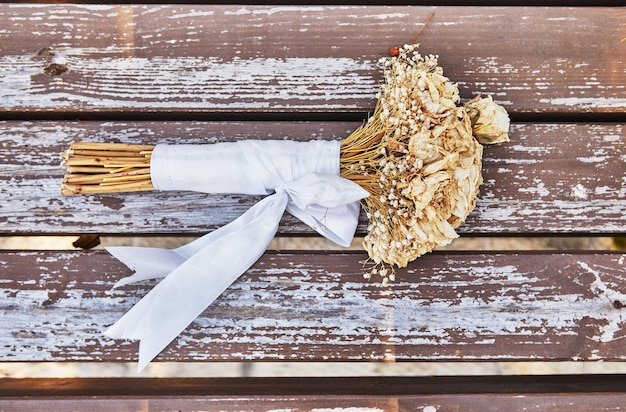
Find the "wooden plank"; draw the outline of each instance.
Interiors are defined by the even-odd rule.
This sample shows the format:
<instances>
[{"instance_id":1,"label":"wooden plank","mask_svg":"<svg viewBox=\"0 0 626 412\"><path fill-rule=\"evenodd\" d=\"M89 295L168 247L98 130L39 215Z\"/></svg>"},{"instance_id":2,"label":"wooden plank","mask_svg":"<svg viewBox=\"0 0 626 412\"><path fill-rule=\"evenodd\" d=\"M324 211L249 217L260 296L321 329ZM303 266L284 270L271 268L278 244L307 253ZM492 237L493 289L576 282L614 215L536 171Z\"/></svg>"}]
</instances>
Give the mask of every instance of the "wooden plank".
<instances>
[{"instance_id":1,"label":"wooden plank","mask_svg":"<svg viewBox=\"0 0 626 412\"><path fill-rule=\"evenodd\" d=\"M233 361L245 360L334 361L366 360L379 361L458 360L626 360L623 306L626 302L624 270L626 254L614 252L588 253L435 253L422 257L407 268L397 271L396 282L390 287L382 287L376 282L362 279L364 253L267 253L159 356L158 360ZM114 282L130 272L106 252L4 252L0 255L2 292L0 296L0 361L128 361L136 359L137 343L110 340L101 334L151 288L150 284L111 289Z\"/></svg>"},{"instance_id":2,"label":"wooden plank","mask_svg":"<svg viewBox=\"0 0 626 412\"><path fill-rule=\"evenodd\" d=\"M271 410L300 411L351 411L374 412L462 410L483 411L517 411L536 410L569 411L573 409L589 411L621 410L626 396L623 392L625 378L620 375L585 376L555 376L517 377L510 376L498 377L359 378L310 378L162 379L4 379L0 391L0 407L4 411L38 410L44 412L75 410L174 410L267 411Z\"/></svg>"},{"instance_id":3,"label":"wooden plank","mask_svg":"<svg viewBox=\"0 0 626 412\"><path fill-rule=\"evenodd\" d=\"M568 0L506 0L506 6L553 6L576 7L593 6L597 7L602 6L622 6L621 0L603 0L595 2L592 0L580 0L576 1ZM482 6L501 6L503 2L492 0L430 0L427 5L434 6L469 6L473 7ZM257 5L262 4L257 0L222 0L218 2L214 0L196 0L185 2L188 4L220 4L243 5ZM368 5L372 6L389 5L416 5L415 0L360 0L357 5ZM316 6L321 5L355 5L355 3L345 1L321 0L313 0L311 1L302 1L297 4L301 6L306 5ZM293 2L286 0L263 0L262 5L293 5ZM133 1L133 4L167 4L168 2L164 0L143 0L139 1ZM41 3L41 0L0 0L0 3ZM72 3L85 4L94 4L101 5L104 3L100 0L80 0ZM128 4L128 1L116 0L109 0L105 4Z\"/></svg>"},{"instance_id":4,"label":"wooden plank","mask_svg":"<svg viewBox=\"0 0 626 412\"><path fill-rule=\"evenodd\" d=\"M24 399L0 401L0 405L5 412L32 410L44 412L64 412L69 410L120 411L154 410L165 411L195 410L244 411L273 411L278 409L282 411L349 411L372 412L421 411L456 410L475 411L512 411L545 410L567 412L579 408L589 412L600 411L618 411L623 409L624 397L620 394L607 394L577 395L534 395L530 397L511 395L490 395L486 396L466 395L387 397L304 397L300 396L282 397L274 396L270 399L259 399L250 397L219 399L160 398L144 399L101 399L95 398L39 400Z\"/></svg>"},{"instance_id":5,"label":"wooden plank","mask_svg":"<svg viewBox=\"0 0 626 412\"><path fill-rule=\"evenodd\" d=\"M182 397L178 396L166 398L156 396L151 398L137 397L114 399L91 397L60 399L25 398L0 400L0 406L4 412L18 412L29 410L43 412L90 411L136 411L147 410L170 411L221 411L225 412L258 411L321 411L346 412L449 411L459 410L470 411L510 411L547 410L555 412L569 412L573 410L584 410L588 412L621 411L626 400L622 393L597 393L595 394L564 394L549 395L543 394L521 395L425 395L403 396L304 396L300 395L290 396L253 397L249 396L213 397Z\"/></svg>"},{"instance_id":6,"label":"wooden plank","mask_svg":"<svg viewBox=\"0 0 626 412\"><path fill-rule=\"evenodd\" d=\"M585 394L622 392L626 381L626 374L572 375L558 375L537 375L533 376L515 375L493 376L489 375L472 377L460 376L397 377L393 376L379 377L250 377L148 378L134 377L112 378L15 378L3 379L0 388L0 397L82 397L86 396L119 397L133 396L144 397L159 395L164 397L175 396L229 396L245 394L252 397L271 395L334 395L338 396L365 395L375 396L386 395L402 396L407 395L496 394L564 394L580 393Z\"/></svg>"},{"instance_id":7,"label":"wooden plank","mask_svg":"<svg viewBox=\"0 0 626 412\"><path fill-rule=\"evenodd\" d=\"M351 122L13 122L0 122L0 233L7 234L109 233L114 234L201 234L232 221L256 202L259 197L212 195L178 192L62 197L59 188L64 171L60 164L60 153L74 140L146 143L209 143L239 139L291 139L295 140L342 139L359 124ZM462 234L529 234L544 233L599 234L624 233L626 217L626 143L623 124L557 124L517 123L512 126L511 143L484 148L484 181L475 210L460 229ZM312 230L286 215L280 229L282 234L313 234ZM364 233L366 225L363 217L358 231Z\"/></svg>"},{"instance_id":8,"label":"wooden plank","mask_svg":"<svg viewBox=\"0 0 626 412\"><path fill-rule=\"evenodd\" d=\"M626 103L624 96L624 33L626 10L622 8L469 7L355 6L153 5L1 4L0 25L3 29L0 57L1 110L5 115L27 113L45 114L58 112L203 114L228 113L326 113L371 111L381 78L378 57L387 54L390 47L410 40L433 10L436 15L419 38L423 52L439 54L447 75L460 86L462 97L467 98L478 92L491 93L513 113L623 113ZM41 72L54 63L67 66L68 72L59 67L55 76Z\"/></svg>"}]
</instances>

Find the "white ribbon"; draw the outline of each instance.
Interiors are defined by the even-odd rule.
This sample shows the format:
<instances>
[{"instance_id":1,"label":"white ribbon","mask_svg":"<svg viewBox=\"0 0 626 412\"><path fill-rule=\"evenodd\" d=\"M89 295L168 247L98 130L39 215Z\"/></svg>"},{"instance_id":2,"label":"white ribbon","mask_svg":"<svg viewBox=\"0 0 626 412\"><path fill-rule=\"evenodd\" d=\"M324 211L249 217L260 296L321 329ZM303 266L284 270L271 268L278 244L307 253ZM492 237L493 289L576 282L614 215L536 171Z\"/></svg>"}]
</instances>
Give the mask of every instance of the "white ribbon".
<instances>
[{"instance_id":1,"label":"white ribbon","mask_svg":"<svg viewBox=\"0 0 626 412\"><path fill-rule=\"evenodd\" d=\"M367 192L353 182L339 177L339 142L314 141L303 143L288 141L242 141L209 145L159 145L154 149L151 164L151 177L156 190L191 190L209 193L273 194L260 201L234 221L178 249L167 249L132 247L111 247L106 250L135 271L133 275L118 282L116 286L154 278L165 278L119 320L104 333L110 337L139 340L139 370L143 369L158 354L263 254L276 233L282 216L286 210L331 240L343 246L349 246L358 222L359 200L368 196Z\"/></svg>"}]
</instances>

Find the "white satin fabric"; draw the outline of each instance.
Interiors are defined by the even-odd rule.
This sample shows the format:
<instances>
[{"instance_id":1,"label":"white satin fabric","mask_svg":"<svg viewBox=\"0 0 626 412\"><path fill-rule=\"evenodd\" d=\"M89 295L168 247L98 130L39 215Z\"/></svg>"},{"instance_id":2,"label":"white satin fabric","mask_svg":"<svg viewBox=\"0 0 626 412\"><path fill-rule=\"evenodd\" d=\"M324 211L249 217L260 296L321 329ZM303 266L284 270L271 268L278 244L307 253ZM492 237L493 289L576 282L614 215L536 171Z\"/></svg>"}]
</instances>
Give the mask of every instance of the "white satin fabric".
<instances>
[{"instance_id":1,"label":"white satin fabric","mask_svg":"<svg viewBox=\"0 0 626 412\"><path fill-rule=\"evenodd\" d=\"M329 141L294 142L290 141L246 141L207 145L159 145L154 148L151 163L151 176L154 187L159 190L188 190L209 193L230 193L260 195L268 195L234 221L178 249L167 249L132 247L111 247L106 249L135 272L132 276L118 281L117 286L148 279L163 278L161 282L105 332L110 338L139 339L139 370L143 369L158 354L263 254L276 233L282 216L286 210L324 236L342 246L350 245L358 220L360 200L369 194L355 183L339 177L339 142Z\"/></svg>"}]
</instances>

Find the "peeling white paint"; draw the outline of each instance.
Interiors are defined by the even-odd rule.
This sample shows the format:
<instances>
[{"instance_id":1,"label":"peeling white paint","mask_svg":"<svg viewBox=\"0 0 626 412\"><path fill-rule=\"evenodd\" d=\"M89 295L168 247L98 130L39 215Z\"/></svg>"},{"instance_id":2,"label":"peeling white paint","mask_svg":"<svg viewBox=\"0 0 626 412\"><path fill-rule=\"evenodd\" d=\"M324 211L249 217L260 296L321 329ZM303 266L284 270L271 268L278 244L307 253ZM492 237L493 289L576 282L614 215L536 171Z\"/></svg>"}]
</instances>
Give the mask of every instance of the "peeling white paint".
<instances>
[{"instance_id":1,"label":"peeling white paint","mask_svg":"<svg viewBox=\"0 0 626 412\"><path fill-rule=\"evenodd\" d=\"M213 10L189 10L191 11L185 13L175 14L166 17L169 19L187 19L191 17L210 17L215 15L215 11Z\"/></svg>"},{"instance_id":2,"label":"peeling white paint","mask_svg":"<svg viewBox=\"0 0 626 412\"><path fill-rule=\"evenodd\" d=\"M580 199L584 199L583 200L588 198L588 192L586 188L579 183L572 188L571 196Z\"/></svg>"},{"instance_id":3,"label":"peeling white paint","mask_svg":"<svg viewBox=\"0 0 626 412\"><path fill-rule=\"evenodd\" d=\"M55 60L82 74L86 84L61 83L59 89L43 92L46 86L37 84L37 76L41 76L41 65L30 56L0 56L0 93L5 107L64 108L88 107L113 109L117 107L154 109L172 107L172 101L184 102L185 107L206 109L221 108L253 110L270 107L305 107L313 104L328 109L346 107L346 101L373 99L379 87L369 75L377 63L359 62L349 58L297 58L279 59L269 58L239 59L224 61L218 58L186 57L173 58L165 57L140 58L136 57L106 57L111 53L118 53L120 49L110 48L94 52L106 56L95 58L93 50L67 48L56 53Z\"/></svg>"},{"instance_id":4,"label":"peeling white paint","mask_svg":"<svg viewBox=\"0 0 626 412\"><path fill-rule=\"evenodd\" d=\"M324 7L306 6L278 6L280 7L256 8L251 12L255 15L270 15L284 13L297 13L320 12L324 10Z\"/></svg>"},{"instance_id":5,"label":"peeling white paint","mask_svg":"<svg viewBox=\"0 0 626 412\"><path fill-rule=\"evenodd\" d=\"M283 14L300 22L290 27L295 36L305 30L319 37L311 21L322 21L325 27L336 25L358 28L362 19L372 22L377 32L388 33L400 26L405 31L407 21L419 26L421 21L414 18L423 12L392 7L377 7L374 12L368 7L235 6L179 5L154 7L140 6L55 5L45 8L17 4L1 17L13 24L9 30L17 31L21 22L34 19L45 19L50 25L30 31L38 39L56 38L54 48L72 47L89 42L91 38L109 35L119 44L128 44L124 58L138 55L168 58L174 62L187 53L189 43L207 42L203 25L215 18L250 14L254 19L240 24L258 32L251 34L252 45L245 48L246 54L254 53L255 41L272 42L266 37L273 21L271 16ZM468 88L468 93L481 92L508 97L499 101L522 110L543 110L542 105L559 106L563 109L582 107L587 110L625 107L620 93L623 85L614 85L613 73L603 74L589 69L581 75L580 82L561 86L562 78L575 68L587 68L598 63L580 60L590 56L577 54L550 58L540 64L500 55L468 55L462 63L463 70L452 79ZM90 89L88 84L59 84L54 89L63 89L63 94L46 99L52 108L67 99L86 108L97 108L113 103L123 108L122 99L132 100L145 93L152 101L140 107L162 108L161 101L168 98L171 106L199 109L204 101L211 103L220 99L214 93L192 82L177 86L170 81L178 75L187 80L203 70L202 66L184 65L190 61L183 60L177 68L164 64L161 73L148 71L145 77L156 81L155 89L169 85L168 95L157 96L139 84L136 93L131 92L135 79L121 75L114 78L120 83L101 84L104 90L98 90L95 82L115 74L116 67L105 63L101 70L85 73L94 87ZM323 104L327 99L345 100L340 94L361 96L360 110L364 109L363 104L371 104L376 90L380 69L374 63L371 70L360 79L345 76L342 83L333 85L335 91L329 94L316 95L315 87L304 90L293 89L306 100L312 101L317 96L322 109L354 109L358 107L336 103ZM524 16L511 15L503 8L501 13L491 16L472 14L459 16L443 14L440 21L432 22L442 30L456 32L455 26L470 28L480 25L501 24L498 19L537 19L536 11ZM185 39L165 24L155 29L144 16L157 13L154 17L163 20L185 19L191 28ZM32 95L16 97L14 102L35 100L35 96L57 91L35 86L19 93ZM112 31L105 33L93 33L94 27L90 19L110 19ZM557 22L574 17L551 14L542 11L541 22ZM68 62L73 73L82 73L88 66L82 66L82 57ZM90 91L90 98L97 101L103 93L102 104L72 97L86 89ZM234 95L242 93L242 99L246 99L249 85L233 84ZM569 86L586 88L581 90L571 89L572 95L555 95L555 89ZM235 42L222 44L212 43L208 48L236 49L239 45ZM490 37L485 44L471 44L479 50L492 50ZM358 88L366 78L371 92L365 95ZM320 84L331 83L336 73L328 72ZM557 32L555 41L569 41L570 36ZM365 55L351 50L354 61ZM0 69L10 67L10 61L6 60L0 63ZM576 22L585 28L591 17ZM266 106L259 105L251 109L274 107L271 100ZM262 79L259 95L266 95ZM584 95L590 90L598 91L591 97ZM589 14L604 16L600 10ZM119 100L111 97L117 93L121 96ZM134 39L151 39L135 43ZM286 78L285 90L291 86ZM340 15L339 21L334 17L338 11ZM0 90L6 89L5 84L0 84ZM284 108L278 101L277 110ZM209 105L208 109L222 107ZM42 69L36 62L32 66ZM272 69L260 65L259 69ZM190 102L195 98L201 103ZM279 83L284 79L276 77Z\"/></svg>"},{"instance_id":6,"label":"peeling white paint","mask_svg":"<svg viewBox=\"0 0 626 412\"><path fill-rule=\"evenodd\" d=\"M469 344L480 346L496 344L500 338L512 338L525 345L542 345L553 344L541 336L547 335L558 341L558 337L579 336L581 321L593 325L597 333L586 338L604 343L619 339L625 330L622 315L612 307L612 300L626 298L601 279L604 269L581 260L574 260L575 264L593 277L580 276L573 280L580 285L579 293L564 293L560 281L547 283L541 272L553 273L554 267L528 273L516 264L497 264L498 256L488 259L444 262L438 273L446 275L437 284L426 278L398 282L388 289L372 290L367 283L350 282L339 275L325 272L321 267L303 265L289 276L265 274L254 281L244 280L236 283L177 339L176 345L200 347L199 357L208 356L213 345L240 344L257 350L230 355L251 361L262 355L264 359L299 359L301 355L295 352L288 356L276 347L304 345L333 348L339 352L344 348L366 348L374 345L384 350L376 356L388 361L422 359L422 355L401 348L422 347L438 348L428 359L445 359L450 357L450 347ZM112 345L100 332L125 312L139 297L127 297L127 291L112 290L104 295L94 296L90 293L93 281L80 285L72 277L61 286L54 279L68 279L68 274L44 272L47 283L28 286L26 280L19 289L6 285L7 292L0 294L0 309L20 305L21 310L2 310L2 321L9 327L0 329L0 347L14 348L11 355L18 359L46 359L45 348L74 346L78 357L89 358L90 345ZM507 353L493 352L489 359L507 359ZM15 349L15 330L26 343ZM411 291L431 288L429 294L419 294ZM224 315L224 311L238 314L233 317ZM41 306L52 298L53 304ZM585 291L596 294L590 298Z\"/></svg>"},{"instance_id":7,"label":"peeling white paint","mask_svg":"<svg viewBox=\"0 0 626 412\"><path fill-rule=\"evenodd\" d=\"M599 154L598 156L578 157L576 159L584 163L602 163L606 162L609 157L608 155L600 156Z\"/></svg>"},{"instance_id":8,"label":"peeling white paint","mask_svg":"<svg viewBox=\"0 0 626 412\"><path fill-rule=\"evenodd\" d=\"M323 408L312 408L310 412L384 412L383 409L367 407L360 407L345 407Z\"/></svg>"},{"instance_id":9,"label":"peeling white paint","mask_svg":"<svg viewBox=\"0 0 626 412\"><path fill-rule=\"evenodd\" d=\"M550 191L546 187L545 183L538 178L534 178L533 183L537 186L531 187L522 187L518 188L518 191L524 193L528 193L542 197L550 195Z\"/></svg>"},{"instance_id":10,"label":"peeling white paint","mask_svg":"<svg viewBox=\"0 0 626 412\"><path fill-rule=\"evenodd\" d=\"M588 108L592 108L596 109L601 108L626 108L626 99L622 98L582 97L571 97L567 98L538 99L540 103L561 106Z\"/></svg>"},{"instance_id":11,"label":"peeling white paint","mask_svg":"<svg viewBox=\"0 0 626 412\"><path fill-rule=\"evenodd\" d=\"M600 271L592 268L586 262L578 262L579 266L588 272L594 275L595 279L591 286L591 289L599 294L599 298L609 303L616 301L626 304L626 294L614 290L607 286L602 280L600 276ZM601 342L608 342L616 339L616 334L623 331L623 327L626 322L626 318L624 318L619 311L613 310L605 314L608 323L600 328L602 333L599 336L591 337L591 339Z\"/></svg>"}]
</instances>

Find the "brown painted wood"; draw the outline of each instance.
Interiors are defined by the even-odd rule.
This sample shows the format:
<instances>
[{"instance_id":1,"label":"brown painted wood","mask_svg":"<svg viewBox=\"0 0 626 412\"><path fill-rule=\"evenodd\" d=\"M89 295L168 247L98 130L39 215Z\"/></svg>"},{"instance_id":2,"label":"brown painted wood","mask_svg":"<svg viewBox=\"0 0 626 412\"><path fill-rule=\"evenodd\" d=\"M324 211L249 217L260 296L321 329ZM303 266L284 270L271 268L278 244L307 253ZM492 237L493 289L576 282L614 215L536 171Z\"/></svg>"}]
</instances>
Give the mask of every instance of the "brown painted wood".
<instances>
[{"instance_id":1,"label":"brown painted wood","mask_svg":"<svg viewBox=\"0 0 626 412\"><path fill-rule=\"evenodd\" d=\"M623 253L436 253L422 257L405 269L398 270L395 283L388 288L362 278L364 253L267 253L159 356L158 360L218 360L335 361L366 360L378 361L449 360L626 360L623 341L626 332L621 304L626 303ZM0 296L0 345L3 361L128 361L136 358L137 344L107 339L102 333L151 288L151 283L111 290L113 283L130 272L105 252L4 252L0 255L2 292Z\"/></svg>"},{"instance_id":2,"label":"brown painted wood","mask_svg":"<svg viewBox=\"0 0 626 412\"><path fill-rule=\"evenodd\" d=\"M405 0L359 0L358 5L405 5L414 6L418 5L435 6L501 6L503 2L492 0L431 0L427 1ZM620 0L604 0L596 2L589 0L507 0L506 6L561 6L570 7L574 6L578 7L591 6L621 6ZM265 5L287 5L292 6L295 2L287 0L266 0L262 1L256 0L188 0L184 4L206 4ZM310 5L314 6L323 5L355 5L355 3L344 0L340 1L322 0L312 0L310 1L300 1L297 5ZM134 1L133 4L171 4L171 1L161 0L144 0L140 1ZM0 3L49 3L45 0L19 0L21 1L0 0ZM102 1L94 0L78 0L71 3L86 4L102 4ZM109 0L105 4L129 4L121 0Z\"/></svg>"},{"instance_id":3,"label":"brown painted wood","mask_svg":"<svg viewBox=\"0 0 626 412\"><path fill-rule=\"evenodd\" d=\"M539 375L531 376L515 375L466 377L462 376L397 377L393 376L379 377L264 377L160 378L140 378L136 377L114 378L13 378L4 380L4 385L0 386L0 397L26 397L30 396L53 397L79 397L89 395L108 397L128 397L132 396L147 397L157 395L165 397L177 396L230 396L244 393L250 396L289 395L330 395L334 396L367 395L375 396L386 395L402 395L501 394L566 394L579 393L592 394L600 392L610 393L621 392L626 388L626 374L601 374L592 378L587 375L564 375Z\"/></svg>"},{"instance_id":4,"label":"brown painted wood","mask_svg":"<svg viewBox=\"0 0 626 412\"><path fill-rule=\"evenodd\" d=\"M0 122L0 190L3 200L0 206L0 232L6 234L108 233L113 234L180 234L199 235L230 222L258 201L258 197L231 195L207 195L188 192L176 192L62 197L59 189L64 171L60 164L60 153L74 140L149 143L209 143L238 139L342 139L360 124L351 122L15 122ZM626 187L623 180L626 173L624 129L623 124L557 124L517 123L512 126L510 143L484 147L484 181L476 209L460 229L462 234L535 234L539 233L594 234L624 233L626 217ZM312 230L286 215L280 230L283 234L313 234ZM363 217L358 231L364 232L366 225Z\"/></svg>"},{"instance_id":5,"label":"brown painted wood","mask_svg":"<svg viewBox=\"0 0 626 412\"><path fill-rule=\"evenodd\" d=\"M362 412L435 411L510 411L547 410L557 412L569 412L573 410L583 410L587 412L621 411L626 397L620 393L595 393L597 394L513 395L426 395L404 396L285 396L259 397L241 396L224 398L170 397L108 399L89 397L74 399L43 399L33 398L0 400L0 406L6 412L19 412L27 410L36 410L42 412L65 412L70 410L91 411L132 411L147 410L170 411L208 411L217 410L226 412L291 410L306 411L357 411Z\"/></svg>"},{"instance_id":6,"label":"brown painted wood","mask_svg":"<svg viewBox=\"0 0 626 412\"><path fill-rule=\"evenodd\" d=\"M297 410L424 411L434 410L519 411L532 409L563 411L577 410L594 411L619 410L624 401L624 377L620 375L601 375L593 378L563 375L530 377L507 376L503 377L351 378L242 378L132 379L8 379L0 389L0 407L5 411L39 410L44 411L89 410L231 410Z\"/></svg>"},{"instance_id":7,"label":"brown painted wood","mask_svg":"<svg viewBox=\"0 0 626 412\"><path fill-rule=\"evenodd\" d=\"M0 88L3 92L0 110L6 115L64 113L166 113L171 114L302 113L371 112L381 76L378 58L388 53L389 47L409 41L434 9L435 16L419 39L424 53L437 53L448 77L459 84L464 99L480 92L492 94L514 114L603 113L623 114L626 103L624 99L624 33L617 29L626 23L625 8L564 8L373 6L304 6L300 7L221 5L59 5L1 4L0 25L3 29L0 57ZM65 65L68 71L52 70L53 76L42 72L52 64Z\"/></svg>"}]
</instances>

